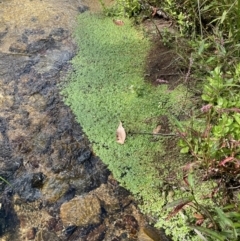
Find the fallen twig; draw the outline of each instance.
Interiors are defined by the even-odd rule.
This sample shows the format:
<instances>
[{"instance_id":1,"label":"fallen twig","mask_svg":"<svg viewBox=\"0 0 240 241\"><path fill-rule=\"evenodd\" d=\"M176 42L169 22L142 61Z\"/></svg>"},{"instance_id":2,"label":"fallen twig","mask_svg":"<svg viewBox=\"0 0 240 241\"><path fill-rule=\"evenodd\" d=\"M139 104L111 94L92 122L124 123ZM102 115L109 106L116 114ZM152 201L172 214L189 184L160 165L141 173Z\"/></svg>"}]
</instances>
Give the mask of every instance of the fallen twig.
<instances>
[{"instance_id":1,"label":"fallen twig","mask_svg":"<svg viewBox=\"0 0 240 241\"><path fill-rule=\"evenodd\" d=\"M240 188L240 186L235 186L237 187L228 187L228 189L236 189Z\"/></svg>"},{"instance_id":2,"label":"fallen twig","mask_svg":"<svg viewBox=\"0 0 240 241\"><path fill-rule=\"evenodd\" d=\"M169 136L180 136L178 134L174 133L157 133L143 132L132 132L128 133L129 135L133 134L146 135L151 135L156 136L154 135Z\"/></svg>"},{"instance_id":3,"label":"fallen twig","mask_svg":"<svg viewBox=\"0 0 240 241\"><path fill-rule=\"evenodd\" d=\"M167 74L157 74L160 76L169 76L178 75L182 75L179 73L169 73Z\"/></svg>"}]
</instances>

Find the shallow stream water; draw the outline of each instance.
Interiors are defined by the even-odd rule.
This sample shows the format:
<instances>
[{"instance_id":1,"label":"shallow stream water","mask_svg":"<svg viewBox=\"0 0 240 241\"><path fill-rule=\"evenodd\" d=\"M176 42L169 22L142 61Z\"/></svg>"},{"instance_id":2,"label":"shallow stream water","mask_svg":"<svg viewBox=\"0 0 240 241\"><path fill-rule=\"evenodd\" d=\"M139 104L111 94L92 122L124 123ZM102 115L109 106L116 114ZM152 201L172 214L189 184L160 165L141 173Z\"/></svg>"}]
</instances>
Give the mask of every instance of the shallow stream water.
<instances>
[{"instance_id":1,"label":"shallow stream water","mask_svg":"<svg viewBox=\"0 0 240 241\"><path fill-rule=\"evenodd\" d=\"M108 241L133 240L165 240L159 237L159 233L147 224L146 220L139 211L132 196L125 190L121 188L111 175L107 168L91 150L91 145L83 133L80 126L76 121L71 111L63 102L60 95L58 86L66 77L67 72L72 70L69 62L77 51L72 35L77 15L89 9L98 10L100 5L98 1L61 0L0 0L0 177L8 181L10 185L0 179L0 241L42 240L50 241L61 240L89 240L96 241L104 240Z\"/></svg>"}]
</instances>

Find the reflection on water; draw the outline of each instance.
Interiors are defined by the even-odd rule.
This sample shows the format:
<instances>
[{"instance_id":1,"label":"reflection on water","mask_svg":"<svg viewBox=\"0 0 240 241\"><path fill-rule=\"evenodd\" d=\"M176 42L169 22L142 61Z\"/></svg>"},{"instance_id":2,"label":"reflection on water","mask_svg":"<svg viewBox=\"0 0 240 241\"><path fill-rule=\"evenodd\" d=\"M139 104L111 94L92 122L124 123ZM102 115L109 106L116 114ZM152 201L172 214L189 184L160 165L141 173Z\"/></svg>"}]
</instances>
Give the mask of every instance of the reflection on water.
<instances>
[{"instance_id":1,"label":"reflection on water","mask_svg":"<svg viewBox=\"0 0 240 241\"><path fill-rule=\"evenodd\" d=\"M22 1L16 0L0 0L0 27L0 32L4 25L8 29L7 33L8 41L4 41L5 43L0 45L0 51L4 52L8 52L9 46L17 40L25 28L32 29L37 29L42 28L46 29L54 27L61 27L71 29L74 25L76 17L79 11L82 6L78 0L62 0L58 1L50 0L20 0Z\"/></svg>"}]
</instances>

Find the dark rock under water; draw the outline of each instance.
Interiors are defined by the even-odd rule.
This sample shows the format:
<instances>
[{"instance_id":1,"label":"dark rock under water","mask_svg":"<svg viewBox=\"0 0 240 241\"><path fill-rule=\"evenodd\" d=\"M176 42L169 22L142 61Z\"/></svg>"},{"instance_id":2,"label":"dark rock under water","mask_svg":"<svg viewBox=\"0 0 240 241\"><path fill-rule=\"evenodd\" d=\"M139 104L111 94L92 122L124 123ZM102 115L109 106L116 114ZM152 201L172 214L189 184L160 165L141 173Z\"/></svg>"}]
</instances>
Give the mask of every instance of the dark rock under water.
<instances>
[{"instance_id":1,"label":"dark rock under water","mask_svg":"<svg viewBox=\"0 0 240 241\"><path fill-rule=\"evenodd\" d=\"M88 9L78 1L59 0L56 4L54 0L44 1L20 1L0 1L0 147L0 219L0 241L31 240L90 240L94 241L109 240L136 240L141 226L146 224L129 193L118 185L116 181L112 178L107 168L91 150L91 145L85 136L70 109L64 103L60 95L58 86L66 76L71 67L69 63L77 50L72 37L72 27L75 22L76 15ZM73 204L77 196L82 202L94 200L95 206L87 205L82 206ZM92 214L94 218L87 221L76 219L84 211L85 215ZM91 210L97 210L94 216ZM77 220L73 224L71 220Z\"/></svg>"}]
</instances>

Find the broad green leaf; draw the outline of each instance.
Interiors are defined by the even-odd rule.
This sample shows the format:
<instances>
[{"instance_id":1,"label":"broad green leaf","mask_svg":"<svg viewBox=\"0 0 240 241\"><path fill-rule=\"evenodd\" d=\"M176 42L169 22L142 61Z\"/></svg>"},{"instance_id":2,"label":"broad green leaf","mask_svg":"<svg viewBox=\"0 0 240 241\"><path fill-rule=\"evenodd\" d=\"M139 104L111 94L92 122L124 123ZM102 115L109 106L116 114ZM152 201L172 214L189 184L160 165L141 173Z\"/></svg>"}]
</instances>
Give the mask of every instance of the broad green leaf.
<instances>
[{"instance_id":1,"label":"broad green leaf","mask_svg":"<svg viewBox=\"0 0 240 241\"><path fill-rule=\"evenodd\" d=\"M201 96L204 101L209 101L210 103L213 99L213 98L206 94L204 94Z\"/></svg>"},{"instance_id":2,"label":"broad green leaf","mask_svg":"<svg viewBox=\"0 0 240 241\"><path fill-rule=\"evenodd\" d=\"M181 198L172 202L167 204L163 209L164 210L170 208L175 207L179 205L183 205L182 204L191 202L194 198L193 196L191 196L187 197Z\"/></svg>"},{"instance_id":3,"label":"broad green leaf","mask_svg":"<svg viewBox=\"0 0 240 241\"><path fill-rule=\"evenodd\" d=\"M207 63L209 63L213 61L214 59L215 61L215 57L209 57L206 62Z\"/></svg>"},{"instance_id":4,"label":"broad green leaf","mask_svg":"<svg viewBox=\"0 0 240 241\"><path fill-rule=\"evenodd\" d=\"M237 123L240 125L240 114L239 113L235 113L233 116Z\"/></svg>"},{"instance_id":5,"label":"broad green leaf","mask_svg":"<svg viewBox=\"0 0 240 241\"><path fill-rule=\"evenodd\" d=\"M227 212L226 215L228 218L236 218L240 220L240 213L238 212Z\"/></svg>"},{"instance_id":6,"label":"broad green leaf","mask_svg":"<svg viewBox=\"0 0 240 241\"><path fill-rule=\"evenodd\" d=\"M212 230L204 227L195 226L193 227L189 227L195 229L196 229L210 237L214 240L225 241L226 239L226 237L218 232Z\"/></svg>"},{"instance_id":7,"label":"broad green leaf","mask_svg":"<svg viewBox=\"0 0 240 241\"><path fill-rule=\"evenodd\" d=\"M221 221L225 224L223 225L226 226L233 227L233 222L228 218L227 218L225 214L220 208L216 207L215 208L215 209L217 213L220 220ZM224 228L223 226L222 228Z\"/></svg>"},{"instance_id":8,"label":"broad green leaf","mask_svg":"<svg viewBox=\"0 0 240 241\"><path fill-rule=\"evenodd\" d=\"M187 146L183 148L180 150L180 153L185 154L189 152L189 147Z\"/></svg>"},{"instance_id":9,"label":"broad green leaf","mask_svg":"<svg viewBox=\"0 0 240 241\"><path fill-rule=\"evenodd\" d=\"M193 174L191 173L189 173L188 178L188 182L191 188L194 188L194 181Z\"/></svg>"},{"instance_id":10,"label":"broad green leaf","mask_svg":"<svg viewBox=\"0 0 240 241\"><path fill-rule=\"evenodd\" d=\"M201 55L205 47L205 42L206 41L202 40L199 47L198 52L199 55Z\"/></svg>"},{"instance_id":11,"label":"broad green leaf","mask_svg":"<svg viewBox=\"0 0 240 241\"><path fill-rule=\"evenodd\" d=\"M240 228L240 223L233 223L233 227L236 228Z\"/></svg>"},{"instance_id":12,"label":"broad green leaf","mask_svg":"<svg viewBox=\"0 0 240 241\"><path fill-rule=\"evenodd\" d=\"M221 21L221 25L224 21L226 17L227 13L227 11L225 9L222 15L220 23Z\"/></svg>"},{"instance_id":13,"label":"broad green leaf","mask_svg":"<svg viewBox=\"0 0 240 241\"><path fill-rule=\"evenodd\" d=\"M177 120L177 118L173 116L171 116L171 119L181 131L184 131L185 129L181 122Z\"/></svg>"},{"instance_id":14,"label":"broad green leaf","mask_svg":"<svg viewBox=\"0 0 240 241\"><path fill-rule=\"evenodd\" d=\"M229 210L234 208L236 206L234 204L230 204L225 206L221 209L224 210Z\"/></svg>"},{"instance_id":15,"label":"broad green leaf","mask_svg":"<svg viewBox=\"0 0 240 241\"><path fill-rule=\"evenodd\" d=\"M224 101L222 97L219 97L217 100L218 105L221 107L223 106L223 103Z\"/></svg>"},{"instance_id":16,"label":"broad green leaf","mask_svg":"<svg viewBox=\"0 0 240 241\"><path fill-rule=\"evenodd\" d=\"M227 121L226 126L230 126L233 122L233 118L229 117L228 117Z\"/></svg>"}]
</instances>

